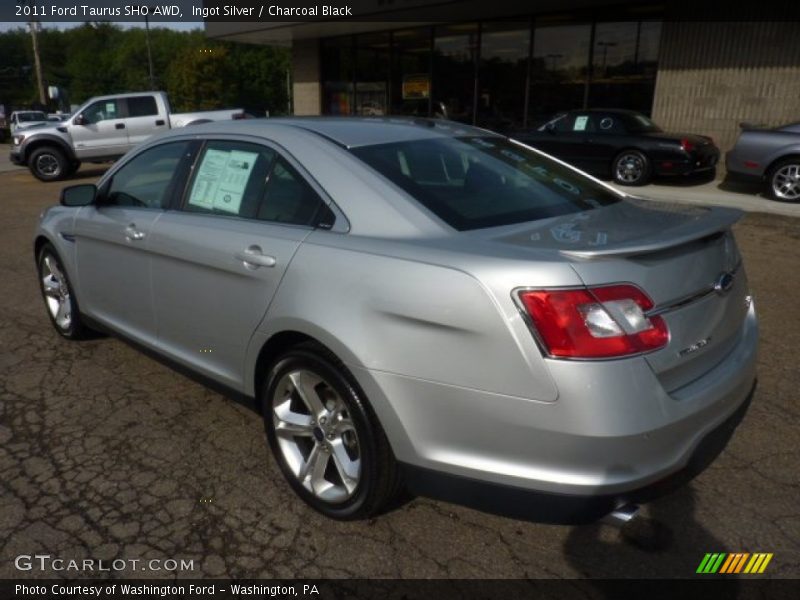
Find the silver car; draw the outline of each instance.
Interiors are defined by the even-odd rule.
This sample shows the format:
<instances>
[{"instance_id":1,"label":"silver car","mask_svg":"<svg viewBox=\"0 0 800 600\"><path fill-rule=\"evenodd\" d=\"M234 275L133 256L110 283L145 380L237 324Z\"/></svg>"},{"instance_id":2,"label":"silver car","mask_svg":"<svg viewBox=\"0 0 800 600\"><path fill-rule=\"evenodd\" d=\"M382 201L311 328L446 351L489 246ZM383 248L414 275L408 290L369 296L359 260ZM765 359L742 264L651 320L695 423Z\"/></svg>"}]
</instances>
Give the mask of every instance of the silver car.
<instances>
[{"instance_id":1,"label":"silver car","mask_svg":"<svg viewBox=\"0 0 800 600\"><path fill-rule=\"evenodd\" d=\"M270 447L285 478L303 500L327 516L340 519L362 518L383 511L401 488L491 510L561 522L593 518L700 470L719 453L749 404L755 379L757 321L741 258L730 229L740 216L737 211L660 204L630 197L540 152L497 134L445 121L380 118L293 118L211 123L162 135L131 152L94 184L64 188L60 205L44 212L36 234L35 249L42 292L52 324L64 338L79 339L94 329L114 332L216 383L255 399L263 412Z\"/></svg>"}]
</instances>

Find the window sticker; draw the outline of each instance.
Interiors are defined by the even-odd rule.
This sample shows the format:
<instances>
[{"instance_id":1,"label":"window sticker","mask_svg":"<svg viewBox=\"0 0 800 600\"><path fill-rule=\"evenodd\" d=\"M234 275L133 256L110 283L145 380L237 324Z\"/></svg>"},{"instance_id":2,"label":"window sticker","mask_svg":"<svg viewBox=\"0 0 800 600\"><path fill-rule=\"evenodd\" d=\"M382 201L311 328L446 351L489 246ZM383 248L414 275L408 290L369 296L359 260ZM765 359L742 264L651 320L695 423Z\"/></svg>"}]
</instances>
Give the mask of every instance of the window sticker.
<instances>
[{"instance_id":1,"label":"window sticker","mask_svg":"<svg viewBox=\"0 0 800 600\"><path fill-rule=\"evenodd\" d=\"M116 103L114 102L107 102L105 107L106 109L106 113L110 115L111 115L115 114L116 110Z\"/></svg>"},{"instance_id":2,"label":"window sticker","mask_svg":"<svg viewBox=\"0 0 800 600\"><path fill-rule=\"evenodd\" d=\"M255 162L258 156L257 152L227 151L209 149L205 154L201 165L198 170L190 196L189 204L210 210L214 210L238 214L245 189L250 177Z\"/></svg>"},{"instance_id":3,"label":"window sticker","mask_svg":"<svg viewBox=\"0 0 800 600\"><path fill-rule=\"evenodd\" d=\"M573 128L574 131L585 131L588 121L588 116L577 116Z\"/></svg>"}]
</instances>

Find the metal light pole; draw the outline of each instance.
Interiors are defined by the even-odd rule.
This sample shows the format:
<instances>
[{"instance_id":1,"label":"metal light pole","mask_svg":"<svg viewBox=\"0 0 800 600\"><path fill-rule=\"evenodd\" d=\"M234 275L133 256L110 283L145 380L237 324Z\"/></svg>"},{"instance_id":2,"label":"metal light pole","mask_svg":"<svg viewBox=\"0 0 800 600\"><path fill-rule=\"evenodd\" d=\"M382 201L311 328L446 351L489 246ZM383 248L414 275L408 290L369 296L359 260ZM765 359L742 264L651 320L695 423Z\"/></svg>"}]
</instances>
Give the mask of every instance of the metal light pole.
<instances>
[{"instance_id":1,"label":"metal light pole","mask_svg":"<svg viewBox=\"0 0 800 600\"><path fill-rule=\"evenodd\" d=\"M41 61L37 36L39 23L33 20L28 23L32 39L35 69L39 96L39 100L42 106L46 106L46 99L43 80ZM33 4L33 0L25 0L26 3Z\"/></svg>"},{"instance_id":2,"label":"metal light pole","mask_svg":"<svg viewBox=\"0 0 800 600\"><path fill-rule=\"evenodd\" d=\"M150 40L149 23L149 12L152 7L147 7L147 12L145 15L146 41L148 60L149 76L150 90L152 91L156 89L155 82L153 64L152 57Z\"/></svg>"},{"instance_id":3,"label":"metal light pole","mask_svg":"<svg viewBox=\"0 0 800 600\"><path fill-rule=\"evenodd\" d=\"M603 48L603 65L602 63L604 77L607 77L607 52L609 47L613 47L617 46L617 42L608 42L600 41L596 44Z\"/></svg>"}]
</instances>

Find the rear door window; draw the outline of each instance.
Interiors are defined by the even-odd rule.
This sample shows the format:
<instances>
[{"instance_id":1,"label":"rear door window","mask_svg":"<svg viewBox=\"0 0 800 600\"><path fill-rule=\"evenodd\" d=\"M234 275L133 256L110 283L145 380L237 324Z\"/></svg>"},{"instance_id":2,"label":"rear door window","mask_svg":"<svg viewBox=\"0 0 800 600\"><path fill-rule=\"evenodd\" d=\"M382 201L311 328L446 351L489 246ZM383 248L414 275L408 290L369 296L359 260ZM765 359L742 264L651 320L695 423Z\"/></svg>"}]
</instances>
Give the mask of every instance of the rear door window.
<instances>
[{"instance_id":1,"label":"rear door window","mask_svg":"<svg viewBox=\"0 0 800 600\"><path fill-rule=\"evenodd\" d=\"M131 97L127 99L128 111L128 117L136 117L153 116L158 115L158 111L156 101L153 96L141 96L137 97Z\"/></svg>"},{"instance_id":2,"label":"rear door window","mask_svg":"<svg viewBox=\"0 0 800 600\"><path fill-rule=\"evenodd\" d=\"M325 204L312 188L287 161L271 148L255 144L226 141L210 141L197 162L184 205L184 210L188 211L299 225L313 225L317 216L324 210Z\"/></svg>"}]
</instances>

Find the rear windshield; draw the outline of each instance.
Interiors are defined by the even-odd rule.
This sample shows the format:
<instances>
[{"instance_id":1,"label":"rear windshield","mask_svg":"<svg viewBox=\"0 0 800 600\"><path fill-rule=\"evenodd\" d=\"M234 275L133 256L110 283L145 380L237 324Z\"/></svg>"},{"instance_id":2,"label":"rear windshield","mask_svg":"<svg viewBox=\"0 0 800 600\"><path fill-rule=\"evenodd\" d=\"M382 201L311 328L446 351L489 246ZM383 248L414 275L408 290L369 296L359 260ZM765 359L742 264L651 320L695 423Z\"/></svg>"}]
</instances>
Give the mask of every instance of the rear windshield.
<instances>
[{"instance_id":1,"label":"rear windshield","mask_svg":"<svg viewBox=\"0 0 800 600\"><path fill-rule=\"evenodd\" d=\"M397 185L456 230L470 230L519 223L584 211L612 204L620 200L619 196L591 180L529 149L500 137L464 137L460 138L438 138L360 147L351 150L354 155Z\"/></svg>"},{"instance_id":2,"label":"rear windshield","mask_svg":"<svg viewBox=\"0 0 800 600\"><path fill-rule=\"evenodd\" d=\"M635 115L627 115L625 116L627 128L630 133L660 133L663 131L654 122L644 115L637 114Z\"/></svg>"}]
</instances>

